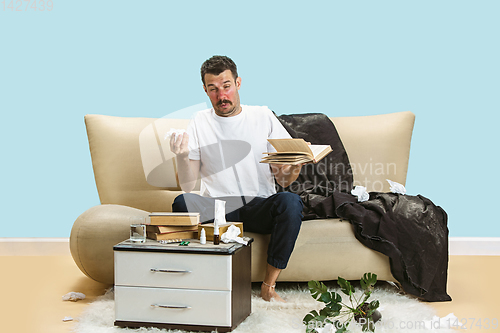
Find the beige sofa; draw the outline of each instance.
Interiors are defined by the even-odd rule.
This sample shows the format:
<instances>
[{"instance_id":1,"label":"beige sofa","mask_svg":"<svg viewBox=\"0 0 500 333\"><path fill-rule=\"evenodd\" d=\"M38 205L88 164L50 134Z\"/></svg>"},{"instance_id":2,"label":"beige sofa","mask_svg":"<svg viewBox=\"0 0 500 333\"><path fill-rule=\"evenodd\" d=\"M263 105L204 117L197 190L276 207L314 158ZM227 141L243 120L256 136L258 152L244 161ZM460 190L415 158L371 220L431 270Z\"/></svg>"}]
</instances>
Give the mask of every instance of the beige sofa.
<instances>
[{"instance_id":1,"label":"beige sofa","mask_svg":"<svg viewBox=\"0 0 500 333\"><path fill-rule=\"evenodd\" d=\"M171 211L171 204L174 198L181 193L175 179L175 164L167 142L163 140L164 133L171 128L186 128L189 120L114 117L101 115L86 115L85 119L94 173L101 204L91 208L78 217L73 226L70 238L70 249L75 262L84 274L97 281L114 284L113 246L129 237L130 218L136 216L146 216L153 211ZM349 222L336 219L304 221L287 268L281 274L278 281L336 280L338 276L351 280L359 279L365 271L376 273L380 280L395 281L390 271L389 258L366 247L356 240ZM370 191L389 191L388 179L405 184L414 119L414 114L408 111L396 113L372 116L332 118L349 156L354 175L354 185L364 185ZM255 239L252 248L252 281L263 281L266 264L266 253L269 236L250 233L244 234Z\"/></svg>"}]
</instances>

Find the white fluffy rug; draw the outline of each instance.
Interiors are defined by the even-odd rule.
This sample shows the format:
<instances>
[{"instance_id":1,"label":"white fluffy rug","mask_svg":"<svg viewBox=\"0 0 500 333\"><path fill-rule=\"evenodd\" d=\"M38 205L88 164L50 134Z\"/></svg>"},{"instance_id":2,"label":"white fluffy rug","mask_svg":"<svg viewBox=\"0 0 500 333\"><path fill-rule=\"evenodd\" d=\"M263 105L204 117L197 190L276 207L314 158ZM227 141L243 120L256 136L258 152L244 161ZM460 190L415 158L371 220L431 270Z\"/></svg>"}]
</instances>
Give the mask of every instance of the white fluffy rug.
<instances>
[{"instance_id":1,"label":"white fluffy rug","mask_svg":"<svg viewBox=\"0 0 500 333\"><path fill-rule=\"evenodd\" d=\"M309 311L322 308L323 303L315 301L311 296L306 284L299 286L295 284L288 284L276 290L288 303L272 302L266 302L258 297L261 288L252 290L252 314L232 332L243 333L267 332L278 333L305 332L305 326L301 323L303 318ZM432 322L435 312L432 307L411 297L401 294L394 288L379 282L381 285L375 288L370 301L378 299L380 303L381 321L374 332L455 332L446 325L448 321L442 320L440 329L436 330L430 329L423 329L423 322L433 323L435 328L439 327L439 322ZM130 329L114 327L114 295L112 289L87 307L75 324L74 329L76 333L97 333L152 332L164 333L184 332L177 330L170 330L151 328ZM360 325L349 324L349 332L362 332ZM347 301L347 296L343 294L336 288L331 288L342 295L343 300Z\"/></svg>"}]
</instances>

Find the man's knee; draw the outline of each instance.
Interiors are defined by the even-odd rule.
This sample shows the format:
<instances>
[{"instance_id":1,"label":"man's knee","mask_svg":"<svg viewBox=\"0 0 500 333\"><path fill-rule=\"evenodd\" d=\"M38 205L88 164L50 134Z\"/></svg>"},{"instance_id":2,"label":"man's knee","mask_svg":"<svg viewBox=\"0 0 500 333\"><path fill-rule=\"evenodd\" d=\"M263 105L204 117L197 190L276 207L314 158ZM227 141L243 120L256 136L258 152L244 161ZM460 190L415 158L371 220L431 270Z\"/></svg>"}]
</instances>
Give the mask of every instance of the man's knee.
<instances>
[{"instance_id":1,"label":"man's knee","mask_svg":"<svg viewBox=\"0 0 500 333\"><path fill-rule=\"evenodd\" d=\"M288 192L281 192L277 194L277 202L278 206L289 211L296 213L298 212L301 213L303 208L303 204L301 199L300 196L294 193Z\"/></svg>"},{"instance_id":2,"label":"man's knee","mask_svg":"<svg viewBox=\"0 0 500 333\"><path fill-rule=\"evenodd\" d=\"M281 192L277 194L274 208L276 209L271 213L276 216L282 216L290 223L297 223L300 227L302 218L303 204L301 198L297 194L289 192Z\"/></svg>"},{"instance_id":3,"label":"man's knee","mask_svg":"<svg viewBox=\"0 0 500 333\"><path fill-rule=\"evenodd\" d=\"M185 197L188 193L184 194L182 194L177 196L174 200L172 204L172 211L175 212L188 212L188 210Z\"/></svg>"},{"instance_id":4,"label":"man's knee","mask_svg":"<svg viewBox=\"0 0 500 333\"><path fill-rule=\"evenodd\" d=\"M172 212L198 212L203 215L207 210L208 206L207 205L213 206L213 204L210 205L210 198L205 198L197 194L191 193L185 193L180 195L175 198L172 204ZM200 218L204 218L201 215ZM213 216L213 213L210 214Z\"/></svg>"}]
</instances>

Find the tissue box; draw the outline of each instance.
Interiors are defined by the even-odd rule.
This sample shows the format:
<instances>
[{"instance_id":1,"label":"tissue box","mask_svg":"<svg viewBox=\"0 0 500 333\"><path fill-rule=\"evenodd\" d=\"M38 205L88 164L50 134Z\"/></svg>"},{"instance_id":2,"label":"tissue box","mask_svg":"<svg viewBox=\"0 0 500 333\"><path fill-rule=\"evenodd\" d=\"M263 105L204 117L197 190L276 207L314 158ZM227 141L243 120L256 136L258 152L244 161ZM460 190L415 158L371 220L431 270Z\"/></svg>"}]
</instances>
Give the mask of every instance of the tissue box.
<instances>
[{"instance_id":1,"label":"tissue box","mask_svg":"<svg viewBox=\"0 0 500 333\"><path fill-rule=\"evenodd\" d=\"M214 223L209 223L205 224L198 224L198 240L201 234L201 231L204 227L205 231L207 241L213 241L214 225ZM239 236L242 237L243 235L243 223L241 222L227 222L227 223L219 225L219 235L221 235L226 232L228 228L232 225L234 225L239 228L241 232Z\"/></svg>"}]
</instances>

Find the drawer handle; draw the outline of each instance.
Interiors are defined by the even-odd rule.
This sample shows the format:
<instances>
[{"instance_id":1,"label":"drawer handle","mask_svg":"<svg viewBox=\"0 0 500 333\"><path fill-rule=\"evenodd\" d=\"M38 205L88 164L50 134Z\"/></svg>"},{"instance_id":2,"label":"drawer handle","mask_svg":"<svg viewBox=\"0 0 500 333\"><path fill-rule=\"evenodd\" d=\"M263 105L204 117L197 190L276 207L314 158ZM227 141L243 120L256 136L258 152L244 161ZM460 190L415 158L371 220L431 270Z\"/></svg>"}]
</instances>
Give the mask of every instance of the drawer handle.
<instances>
[{"instance_id":1,"label":"drawer handle","mask_svg":"<svg viewBox=\"0 0 500 333\"><path fill-rule=\"evenodd\" d=\"M151 271L154 272L158 272L175 273L190 273L192 272L187 270L183 270L165 269L161 269L151 268Z\"/></svg>"},{"instance_id":2,"label":"drawer handle","mask_svg":"<svg viewBox=\"0 0 500 333\"><path fill-rule=\"evenodd\" d=\"M178 306L164 305L156 304L152 304L151 307L167 308L170 309L191 309L191 307L189 306Z\"/></svg>"}]
</instances>

